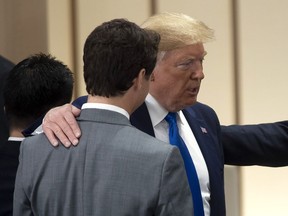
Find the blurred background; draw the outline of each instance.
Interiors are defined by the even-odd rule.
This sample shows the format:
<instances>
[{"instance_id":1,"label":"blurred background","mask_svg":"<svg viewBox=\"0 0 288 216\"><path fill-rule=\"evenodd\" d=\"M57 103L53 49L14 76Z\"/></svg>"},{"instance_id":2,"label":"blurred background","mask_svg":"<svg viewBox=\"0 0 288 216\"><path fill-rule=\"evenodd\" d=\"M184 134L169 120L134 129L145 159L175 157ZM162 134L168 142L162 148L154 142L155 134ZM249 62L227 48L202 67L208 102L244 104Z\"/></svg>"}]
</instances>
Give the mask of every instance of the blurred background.
<instances>
[{"instance_id":1,"label":"blurred background","mask_svg":"<svg viewBox=\"0 0 288 216\"><path fill-rule=\"evenodd\" d=\"M125 18L139 24L152 14L162 12L181 12L203 21L211 28L215 30L216 40L205 45L208 54L205 58L204 65L205 76L198 100L214 108L222 124L246 124L272 122L287 119L288 102L286 98L288 91L288 72L287 68L288 32L288 0L282 0L176 0L50 0L0 0L0 54L16 63L32 54L41 52L50 53L69 66L75 76L75 88L74 97L86 94L82 75L83 71L82 52L84 42L89 33L98 25L113 18ZM225 173L227 216L255 216L288 215L288 188L287 184L288 178L287 168L241 167L225 166Z\"/></svg>"}]
</instances>

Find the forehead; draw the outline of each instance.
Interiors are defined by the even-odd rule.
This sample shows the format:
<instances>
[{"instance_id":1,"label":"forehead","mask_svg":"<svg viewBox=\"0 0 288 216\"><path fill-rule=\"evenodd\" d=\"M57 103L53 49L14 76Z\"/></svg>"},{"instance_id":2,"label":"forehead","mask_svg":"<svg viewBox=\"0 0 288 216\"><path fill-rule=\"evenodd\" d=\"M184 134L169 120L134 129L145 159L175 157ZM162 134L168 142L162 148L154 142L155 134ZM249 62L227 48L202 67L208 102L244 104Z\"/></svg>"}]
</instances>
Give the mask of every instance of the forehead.
<instances>
[{"instance_id":1,"label":"forehead","mask_svg":"<svg viewBox=\"0 0 288 216\"><path fill-rule=\"evenodd\" d=\"M165 58L170 59L168 58L172 58L176 60L178 59L189 58L203 58L207 53L204 48L203 44L202 43L198 43L198 44L187 45L187 46L169 51L166 53Z\"/></svg>"}]
</instances>

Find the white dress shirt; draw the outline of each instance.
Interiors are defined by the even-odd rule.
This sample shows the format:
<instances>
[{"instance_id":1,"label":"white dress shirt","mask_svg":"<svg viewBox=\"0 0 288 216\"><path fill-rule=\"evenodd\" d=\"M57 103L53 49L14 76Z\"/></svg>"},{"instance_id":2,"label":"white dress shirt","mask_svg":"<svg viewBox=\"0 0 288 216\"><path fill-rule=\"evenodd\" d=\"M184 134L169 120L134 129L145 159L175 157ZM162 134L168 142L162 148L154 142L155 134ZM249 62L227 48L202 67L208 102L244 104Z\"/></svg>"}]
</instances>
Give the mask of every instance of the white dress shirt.
<instances>
[{"instance_id":1,"label":"white dress shirt","mask_svg":"<svg viewBox=\"0 0 288 216\"><path fill-rule=\"evenodd\" d=\"M14 137L10 136L8 139L8 141L17 141L21 142L26 138L24 137Z\"/></svg>"},{"instance_id":2,"label":"white dress shirt","mask_svg":"<svg viewBox=\"0 0 288 216\"><path fill-rule=\"evenodd\" d=\"M193 133L182 111L179 111L177 117L177 122L179 130L180 135L184 141L186 145L193 160L199 180L201 192L204 208L205 216L210 216L210 207L209 203L210 199L209 173L204 159L200 149ZM164 118L169 112L161 106L149 93L145 100L150 116L152 123L155 135L156 138L168 143L169 143L169 126Z\"/></svg>"},{"instance_id":3,"label":"white dress shirt","mask_svg":"<svg viewBox=\"0 0 288 216\"><path fill-rule=\"evenodd\" d=\"M117 112L125 116L129 119L129 117L130 117L128 112L122 108L117 106L108 104L100 103L85 103L83 104L81 109L90 109L88 108L92 109L95 108L99 109L103 109L112 111Z\"/></svg>"}]
</instances>

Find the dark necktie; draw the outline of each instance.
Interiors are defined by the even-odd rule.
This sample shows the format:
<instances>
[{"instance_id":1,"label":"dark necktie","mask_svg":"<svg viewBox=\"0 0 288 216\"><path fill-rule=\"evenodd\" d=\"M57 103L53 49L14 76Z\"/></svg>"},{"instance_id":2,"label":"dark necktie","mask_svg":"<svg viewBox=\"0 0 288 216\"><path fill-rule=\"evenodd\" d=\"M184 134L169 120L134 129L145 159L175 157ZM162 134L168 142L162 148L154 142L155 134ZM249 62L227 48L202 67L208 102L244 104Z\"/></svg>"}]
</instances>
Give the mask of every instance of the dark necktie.
<instances>
[{"instance_id":1,"label":"dark necktie","mask_svg":"<svg viewBox=\"0 0 288 216\"><path fill-rule=\"evenodd\" d=\"M179 133L178 126L177 127L176 113L168 113L168 114L165 118L169 125L169 140L171 144L177 146L179 149L183 159L189 184L192 195L193 200L194 212L195 216L204 216L204 212L202 199L200 187L198 178L196 170L191 157L187 148Z\"/></svg>"}]
</instances>

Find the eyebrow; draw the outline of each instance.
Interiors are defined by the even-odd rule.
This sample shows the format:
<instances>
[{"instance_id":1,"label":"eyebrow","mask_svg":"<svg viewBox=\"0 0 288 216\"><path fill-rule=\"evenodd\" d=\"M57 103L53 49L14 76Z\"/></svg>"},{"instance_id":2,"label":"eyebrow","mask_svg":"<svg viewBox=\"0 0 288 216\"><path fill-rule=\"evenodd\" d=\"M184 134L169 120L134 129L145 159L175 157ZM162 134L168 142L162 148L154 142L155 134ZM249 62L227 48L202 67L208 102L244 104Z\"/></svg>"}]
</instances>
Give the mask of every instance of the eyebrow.
<instances>
[{"instance_id":1,"label":"eyebrow","mask_svg":"<svg viewBox=\"0 0 288 216\"><path fill-rule=\"evenodd\" d=\"M183 59L179 61L185 61L195 59L197 58L194 56L190 56L189 58ZM202 58L203 58L209 53L207 51L203 51L205 52L203 53Z\"/></svg>"},{"instance_id":2,"label":"eyebrow","mask_svg":"<svg viewBox=\"0 0 288 216\"><path fill-rule=\"evenodd\" d=\"M202 58L206 56L208 53L209 52L205 51L204 52L202 56ZM192 56L193 59L195 59L195 56Z\"/></svg>"}]
</instances>

